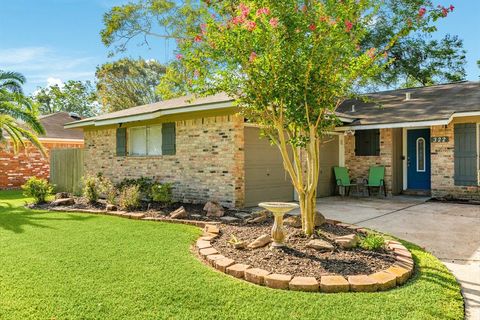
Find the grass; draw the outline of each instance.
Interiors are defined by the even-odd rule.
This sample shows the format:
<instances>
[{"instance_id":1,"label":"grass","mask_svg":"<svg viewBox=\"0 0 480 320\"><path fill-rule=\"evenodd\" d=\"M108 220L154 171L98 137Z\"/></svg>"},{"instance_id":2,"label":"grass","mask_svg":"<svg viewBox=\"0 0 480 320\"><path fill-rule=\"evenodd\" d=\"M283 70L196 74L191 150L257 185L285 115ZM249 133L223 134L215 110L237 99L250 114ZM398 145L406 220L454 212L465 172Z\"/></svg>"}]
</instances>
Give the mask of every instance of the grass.
<instances>
[{"instance_id":1,"label":"grass","mask_svg":"<svg viewBox=\"0 0 480 320\"><path fill-rule=\"evenodd\" d=\"M438 259L411 244L406 244L413 253L420 270L405 286L386 292L372 293L317 294L276 290L252 285L217 272L199 262L188 250L200 233L199 229L189 226L130 220L107 216L34 211L23 208L26 199L17 191L2 191L0 195L0 319L275 319L463 319L463 304L458 283Z\"/></svg>"}]
</instances>

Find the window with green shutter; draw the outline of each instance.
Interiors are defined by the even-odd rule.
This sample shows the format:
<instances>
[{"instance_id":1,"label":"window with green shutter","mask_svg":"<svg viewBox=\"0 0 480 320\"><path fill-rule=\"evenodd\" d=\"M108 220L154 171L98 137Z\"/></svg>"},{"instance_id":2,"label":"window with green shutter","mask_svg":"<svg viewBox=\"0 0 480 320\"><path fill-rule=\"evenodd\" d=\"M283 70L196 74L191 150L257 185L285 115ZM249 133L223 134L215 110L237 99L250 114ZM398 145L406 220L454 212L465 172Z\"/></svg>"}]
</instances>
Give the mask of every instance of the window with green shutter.
<instances>
[{"instance_id":1,"label":"window with green shutter","mask_svg":"<svg viewBox=\"0 0 480 320\"><path fill-rule=\"evenodd\" d=\"M455 173L454 175L455 185L460 186L474 186L478 185L477 176L478 175L477 142L477 123L465 123L463 124L455 124L454 129L454 161Z\"/></svg>"},{"instance_id":2,"label":"window with green shutter","mask_svg":"<svg viewBox=\"0 0 480 320\"><path fill-rule=\"evenodd\" d=\"M355 156L380 156L380 129L373 129L371 130L357 130L355 133Z\"/></svg>"},{"instance_id":3,"label":"window with green shutter","mask_svg":"<svg viewBox=\"0 0 480 320\"><path fill-rule=\"evenodd\" d=\"M126 128L117 128L116 133L116 155L119 156L126 156L126 145L127 147L126 138L127 140L126 133Z\"/></svg>"},{"instance_id":4,"label":"window with green shutter","mask_svg":"<svg viewBox=\"0 0 480 320\"><path fill-rule=\"evenodd\" d=\"M162 154L165 155L174 155L176 152L176 138L175 123L166 123L162 124Z\"/></svg>"}]
</instances>

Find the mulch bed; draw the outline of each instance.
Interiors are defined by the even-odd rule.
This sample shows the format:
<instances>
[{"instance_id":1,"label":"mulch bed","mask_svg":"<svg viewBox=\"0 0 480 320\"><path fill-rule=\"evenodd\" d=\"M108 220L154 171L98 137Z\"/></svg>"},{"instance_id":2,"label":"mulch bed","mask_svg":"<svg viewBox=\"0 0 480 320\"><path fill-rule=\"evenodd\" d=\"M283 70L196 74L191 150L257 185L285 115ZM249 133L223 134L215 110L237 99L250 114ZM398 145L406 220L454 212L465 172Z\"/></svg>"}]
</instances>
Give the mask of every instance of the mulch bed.
<instances>
[{"instance_id":1,"label":"mulch bed","mask_svg":"<svg viewBox=\"0 0 480 320\"><path fill-rule=\"evenodd\" d=\"M314 249L305 247L311 238L306 237L300 229L286 226L286 241L288 248L270 250L270 245L256 249L246 249L240 250L232 248L228 242L232 235L248 243L253 241L262 234L270 234L273 222L270 220L260 224L251 225L247 224L228 224L220 226L221 236L211 241L212 245L219 253L240 263L248 264L252 267L264 269L273 273L288 274L295 276L307 276L319 278L325 275L340 275L344 276L364 274L369 274L386 269L395 263L395 255L390 251L385 250L377 251L370 251L359 248L348 250L342 249L333 242L333 237L351 234L353 230L327 223L316 229L315 237L332 243L335 247L334 252L320 252Z\"/></svg>"}]
</instances>

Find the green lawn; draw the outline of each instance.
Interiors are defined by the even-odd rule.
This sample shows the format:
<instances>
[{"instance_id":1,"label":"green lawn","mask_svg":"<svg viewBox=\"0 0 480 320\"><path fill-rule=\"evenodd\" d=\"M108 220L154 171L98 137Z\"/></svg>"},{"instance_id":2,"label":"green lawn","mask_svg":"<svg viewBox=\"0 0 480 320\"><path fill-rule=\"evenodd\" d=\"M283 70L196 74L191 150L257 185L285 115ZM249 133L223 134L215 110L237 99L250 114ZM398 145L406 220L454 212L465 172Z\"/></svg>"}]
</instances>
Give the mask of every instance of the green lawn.
<instances>
[{"instance_id":1,"label":"green lawn","mask_svg":"<svg viewBox=\"0 0 480 320\"><path fill-rule=\"evenodd\" d=\"M273 290L248 284L217 272L199 262L188 249L200 233L199 229L190 226L138 221L106 216L43 212L24 209L25 198L18 192L0 192L0 319L376 319L463 319L463 304L458 285L454 278L436 258L415 246L409 245L421 270L405 285L397 289L381 293L316 294Z\"/></svg>"}]
</instances>

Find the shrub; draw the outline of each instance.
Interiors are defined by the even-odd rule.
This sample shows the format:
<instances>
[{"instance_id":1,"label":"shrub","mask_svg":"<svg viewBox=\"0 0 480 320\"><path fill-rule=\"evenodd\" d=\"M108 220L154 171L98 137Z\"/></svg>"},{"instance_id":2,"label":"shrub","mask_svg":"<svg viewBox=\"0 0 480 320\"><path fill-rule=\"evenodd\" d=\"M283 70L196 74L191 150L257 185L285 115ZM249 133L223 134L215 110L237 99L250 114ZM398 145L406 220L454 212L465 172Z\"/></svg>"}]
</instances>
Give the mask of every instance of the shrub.
<instances>
[{"instance_id":1,"label":"shrub","mask_svg":"<svg viewBox=\"0 0 480 320\"><path fill-rule=\"evenodd\" d=\"M105 198L109 204L115 204L116 202L117 190L113 183L107 178L103 177L100 178L100 183L99 190L100 194L105 197Z\"/></svg>"},{"instance_id":2,"label":"shrub","mask_svg":"<svg viewBox=\"0 0 480 320\"><path fill-rule=\"evenodd\" d=\"M376 234L368 234L368 235L360 240L360 244L359 245L362 249L376 251L381 249L384 248L385 243L385 239L380 235Z\"/></svg>"},{"instance_id":3,"label":"shrub","mask_svg":"<svg viewBox=\"0 0 480 320\"><path fill-rule=\"evenodd\" d=\"M154 183L151 188L151 192L152 200L158 202L169 204L172 202L172 184L170 183Z\"/></svg>"},{"instance_id":4,"label":"shrub","mask_svg":"<svg viewBox=\"0 0 480 320\"><path fill-rule=\"evenodd\" d=\"M83 188L83 196L91 203L95 203L98 201L99 195L100 182L100 178L90 175L88 175L84 177L83 182L84 187Z\"/></svg>"},{"instance_id":5,"label":"shrub","mask_svg":"<svg viewBox=\"0 0 480 320\"><path fill-rule=\"evenodd\" d=\"M21 186L24 192L23 191L24 196L33 197L35 203L44 203L47 196L53 193L53 186L49 184L49 183L46 179L31 177Z\"/></svg>"},{"instance_id":6,"label":"shrub","mask_svg":"<svg viewBox=\"0 0 480 320\"><path fill-rule=\"evenodd\" d=\"M141 197L146 199L147 200L151 200L152 198L151 190L154 183L153 178L142 177L141 178L135 179L124 179L116 186L119 190L123 190L125 187L137 185L141 194Z\"/></svg>"},{"instance_id":7,"label":"shrub","mask_svg":"<svg viewBox=\"0 0 480 320\"><path fill-rule=\"evenodd\" d=\"M119 204L121 208L128 211L132 211L140 206L140 197L141 199L140 187L137 185L131 185L133 186L128 186L123 188L120 193L119 200Z\"/></svg>"}]
</instances>

